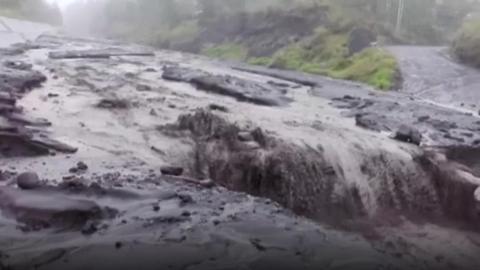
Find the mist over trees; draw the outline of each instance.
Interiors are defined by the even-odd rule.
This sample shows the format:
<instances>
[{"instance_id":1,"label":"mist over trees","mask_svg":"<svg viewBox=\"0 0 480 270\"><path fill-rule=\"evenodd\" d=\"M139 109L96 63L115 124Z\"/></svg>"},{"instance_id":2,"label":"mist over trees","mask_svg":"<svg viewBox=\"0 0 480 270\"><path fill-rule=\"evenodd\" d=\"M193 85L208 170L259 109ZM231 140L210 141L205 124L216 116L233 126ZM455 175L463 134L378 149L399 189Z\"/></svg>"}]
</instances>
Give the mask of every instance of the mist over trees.
<instances>
[{"instance_id":1,"label":"mist over trees","mask_svg":"<svg viewBox=\"0 0 480 270\"><path fill-rule=\"evenodd\" d=\"M322 5L329 6L332 10L332 16L341 17L345 24L374 24L383 30L407 43L410 38L414 44L418 38L420 43L439 43L450 37L459 27L466 15L477 9L478 1L468 0L458 0L454 1L438 0L79 0L68 8L66 12L66 21L69 28L81 33L93 33L115 38L119 38L150 43L150 44L161 43L171 35L176 36L186 34L192 35L198 30L199 24L204 24L233 13L242 13L281 8L285 9L310 5ZM11 0L2 0L8 2L16 2Z\"/></svg>"},{"instance_id":2,"label":"mist over trees","mask_svg":"<svg viewBox=\"0 0 480 270\"><path fill-rule=\"evenodd\" d=\"M62 25L62 15L58 5L54 4L50 4L43 0L0 0L0 15L35 21L42 22L54 25Z\"/></svg>"}]
</instances>

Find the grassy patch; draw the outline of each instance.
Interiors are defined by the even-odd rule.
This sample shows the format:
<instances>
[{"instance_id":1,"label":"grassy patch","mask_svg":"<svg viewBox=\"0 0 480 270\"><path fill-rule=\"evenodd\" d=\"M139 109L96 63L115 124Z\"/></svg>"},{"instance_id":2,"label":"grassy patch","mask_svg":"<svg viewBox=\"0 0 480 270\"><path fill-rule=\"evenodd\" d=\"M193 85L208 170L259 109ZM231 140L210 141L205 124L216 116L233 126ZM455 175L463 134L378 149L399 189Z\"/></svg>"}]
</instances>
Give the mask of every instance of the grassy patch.
<instances>
[{"instance_id":1,"label":"grassy patch","mask_svg":"<svg viewBox=\"0 0 480 270\"><path fill-rule=\"evenodd\" d=\"M475 19L465 23L457 35L452 45L452 51L461 61L476 67L480 67L480 19Z\"/></svg>"},{"instance_id":2,"label":"grassy patch","mask_svg":"<svg viewBox=\"0 0 480 270\"><path fill-rule=\"evenodd\" d=\"M370 48L361 52L346 60L343 67L328 70L327 75L336 78L357 81L363 82L382 90L387 90L392 89L395 83L395 79L397 70L397 63L395 58L385 50L378 48Z\"/></svg>"},{"instance_id":3,"label":"grassy patch","mask_svg":"<svg viewBox=\"0 0 480 270\"><path fill-rule=\"evenodd\" d=\"M296 70L304 72L328 76L335 78L362 82L383 90L392 89L395 83L397 68L397 63L395 58L385 50L378 48L369 48L352 56L348 56L348 51L346 47L347 39L347 35L337 34L333 34L321 28L314 36L297 44L291 45L277 53L273 58L270 66L280 68Z\"/></svg>"},{"instance_id":4,"label":"grassy patch","mask_svg":"<svg viewBox=\"0 0 480 270\"><path fill-rule=\"evenodd\" d=\"M205 48L202 50L202 54L214 58L226 60L243 61L247 60L248 54L248 49L244 46L240 44L228 43L223 44L211 47Z\"/></svg>"},{"instance_id":5,"label":"grassy patch","mask_svg":"<svg viewBox=\"0 0 480 270\"><path fill-rule=\"evenodd\" d=\"M272 59L271 57L252 57L247 60L248 63L252 65L265 66L269 66L271 65L273 60Z\"/></svg>"}]
</instances>

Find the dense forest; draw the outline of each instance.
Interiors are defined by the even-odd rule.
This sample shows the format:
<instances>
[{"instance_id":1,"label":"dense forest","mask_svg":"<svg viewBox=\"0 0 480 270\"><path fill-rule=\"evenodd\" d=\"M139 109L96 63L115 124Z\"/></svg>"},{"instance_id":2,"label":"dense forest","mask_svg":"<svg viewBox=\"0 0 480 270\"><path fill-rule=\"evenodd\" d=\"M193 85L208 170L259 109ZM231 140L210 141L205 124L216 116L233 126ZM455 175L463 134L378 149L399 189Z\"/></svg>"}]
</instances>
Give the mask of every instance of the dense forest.
<instances>
[{"instance_id":1,"label":"dense forest","mask_svg":"<svg viewBox=\"0 0 480 270\"><path fill-rule=\"evenodd\" d=\"M0 0L0 15L17 18L25 19L35 21L42 22L54 25L62 25L62 15L60 10L58 6L54 4L50 4L43 0Z\"/></svg>"},{"instance_id":2,"label":"dense forest","mask_svg":"<svg viewBox=\"0 0 480 270\"><path fill-rule=\"evenodd\" d=\"M67 28L74 32L142 43L158 47L204 54L212 57L280 68L292 69L344 79L361 81L381 89L391 89L396 87L401 79L398 73L395 59L379 46L370 46L377 44L409 44L432 45L446 44L454 38L457 30L468 16L474 15L478 2L471 0L445 1L437 0L155 0L86 0L74 3L66 11Z\"/></svg>"}]
</instances>

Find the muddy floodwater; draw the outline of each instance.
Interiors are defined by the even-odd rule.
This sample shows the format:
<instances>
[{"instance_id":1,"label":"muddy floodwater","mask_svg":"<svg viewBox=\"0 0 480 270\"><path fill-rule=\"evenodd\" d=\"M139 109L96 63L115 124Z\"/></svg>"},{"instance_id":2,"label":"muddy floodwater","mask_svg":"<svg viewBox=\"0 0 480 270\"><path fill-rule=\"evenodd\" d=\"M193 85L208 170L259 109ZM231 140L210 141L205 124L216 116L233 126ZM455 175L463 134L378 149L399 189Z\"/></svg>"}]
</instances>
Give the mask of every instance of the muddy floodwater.
<instances>
[{"instance_id":1,"label":"muddy floodwater","mask_svg":"<svg viewBox=\"0 0 480 270\"><path fill-rule=\"evenodd\" d=\"M451 62L441 48L388 48L396 54L405 73L403 89L393 92L380 92L360 84L291 72L216 61L198 56L103 40L73 38L54 34L43 34L33 38L20 37L20 43L3 45L0 54L0 269L397 269L480 269L479 201L480 197L480 117L468 85L475 86L480 74ZM449 85L457 86L455 94L442 86L448 76L455 77L465 75ZM409 53L432 54L433 63L422 62L422 58L408 58ZM432 66L437 66L436 74L425 72ZM0 28L12 35L16 31Z\"/></svg>"}]
</instances>

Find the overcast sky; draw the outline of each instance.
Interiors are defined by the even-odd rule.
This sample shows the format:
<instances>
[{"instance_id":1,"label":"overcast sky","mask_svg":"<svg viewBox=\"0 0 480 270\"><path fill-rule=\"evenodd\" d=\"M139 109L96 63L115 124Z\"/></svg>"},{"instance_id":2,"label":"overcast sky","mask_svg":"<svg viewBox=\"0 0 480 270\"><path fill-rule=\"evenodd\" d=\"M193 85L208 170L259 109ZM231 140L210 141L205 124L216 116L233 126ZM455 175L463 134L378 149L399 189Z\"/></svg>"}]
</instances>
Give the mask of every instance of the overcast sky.
<instances>
[{"instance_id":1,"label":"overcast sky","mask_svg":"<svg viewBox=\"0 0 480 270\"><path fill-rule=\"evenodd\" d=\"M61 8L63 8L70 3L74 2L75 1L77 0L47 0L47 1L52 3L54 2L58 3Z\"/></svg>"}]
</instances>

